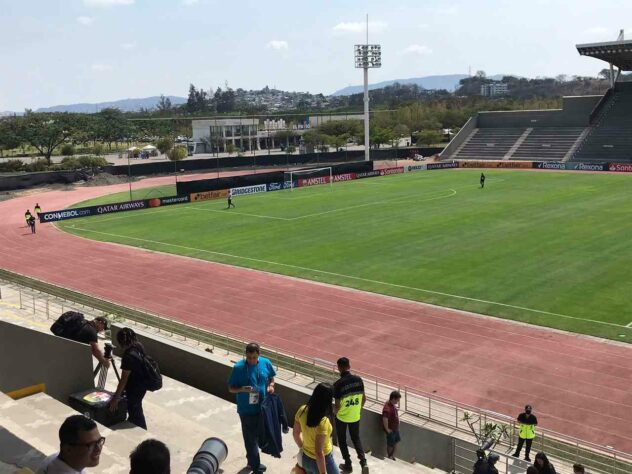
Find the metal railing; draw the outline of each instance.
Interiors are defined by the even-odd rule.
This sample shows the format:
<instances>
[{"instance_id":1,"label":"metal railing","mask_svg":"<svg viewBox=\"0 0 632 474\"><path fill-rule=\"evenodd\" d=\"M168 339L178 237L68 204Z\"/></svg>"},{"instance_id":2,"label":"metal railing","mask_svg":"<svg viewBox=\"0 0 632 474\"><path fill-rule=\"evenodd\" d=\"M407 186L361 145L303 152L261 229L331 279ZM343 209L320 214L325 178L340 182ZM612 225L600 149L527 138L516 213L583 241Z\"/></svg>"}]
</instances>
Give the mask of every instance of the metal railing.
<instances>
[{"instance_id":1,"label":"metal railing","mask_svg":"<svg viewBox=\"0 0 632 474\"><path fill-rule=\"evenodd\" d=\"M49 319L56 319L64 310L79 309L88 314L97 315L108 315L115 320L129 320L169 336L177 336L197 344L206 344L213 352L217 348L241 356L247 341L229 332L219 332L186 323L174 321L163 315L151 314L139 309L121 306L113 302L93 297L65 288L31 279L27 277L0 269L0 280L5 280L18 294L18 301L21 309L45 315ZM364 379L367 401L378 403L385 403L394 389L402 393L400 404L402 414L413 420L430 421L455 430L468 439L474 439L470 426L463 420L466 413L478 418L478 430L487 423L507 425L511 436L498 445L497 449L509 452L517 439L518 427L514 419L503 414L495 413L422 391L360 371L353 371ZM532 451L544 451L549 456L566 464L582 463L592 472L615 474L632 473L632 455L556 432L538 427ZM334 382L338 377L335 363L316 358L309 358L297 353L266 346L265 354L277 368L281 368L295 375L307 376L315 382ZM0 285L0 300L2 297L2 289Z\"/></svg>"}]
</instances>

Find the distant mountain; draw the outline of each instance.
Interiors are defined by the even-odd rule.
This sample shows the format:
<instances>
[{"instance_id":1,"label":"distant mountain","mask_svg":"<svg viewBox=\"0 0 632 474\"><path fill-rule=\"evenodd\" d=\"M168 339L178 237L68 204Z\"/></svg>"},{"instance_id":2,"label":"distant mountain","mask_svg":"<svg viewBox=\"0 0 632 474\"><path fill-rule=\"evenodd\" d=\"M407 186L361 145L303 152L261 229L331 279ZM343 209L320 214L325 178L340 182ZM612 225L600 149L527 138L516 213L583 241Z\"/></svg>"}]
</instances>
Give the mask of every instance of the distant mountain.
<instances>
[{"instance_id":1,"label":"distant mountain","mask_svg":"<svg viewBox=\"0 0 632 474\"><path fill-rule=\"evenodd\" d=\"M403 85L416 84L421 88L431 90L444 89L453 92L459 85L459 81L470 76L463 74L453 74L451 75L437 75L413 78L405 79L398 79L380 82L373 84L369 84L369 90L378 89L398 83ZM351 95L363 92L363 85L357 86L348 86L333 93L332 96ZM503 75L497 75L488 77L491 79L498 80L502 79Z\"/></svg>"},{"instance_id":2,"label":"distant mountain","mask_svg":"<svg viewBox=\"0 0 632 474\"><path fill-rule=\"evenodd\" d=\"M126 99L108 102L94 103L84 103L64 105L59 105L51 107L37 109L36 112L61 112L84 113L95 113L106 108L117 108L124 112L131 112L138 111L142 108L147 109L154 109L159 101L161 96L151 96L153 97L130 99ZM164 96L171 100L172 105L179 105L187 102L187 98L176 96Z\"/></svg>"}]
</instances>

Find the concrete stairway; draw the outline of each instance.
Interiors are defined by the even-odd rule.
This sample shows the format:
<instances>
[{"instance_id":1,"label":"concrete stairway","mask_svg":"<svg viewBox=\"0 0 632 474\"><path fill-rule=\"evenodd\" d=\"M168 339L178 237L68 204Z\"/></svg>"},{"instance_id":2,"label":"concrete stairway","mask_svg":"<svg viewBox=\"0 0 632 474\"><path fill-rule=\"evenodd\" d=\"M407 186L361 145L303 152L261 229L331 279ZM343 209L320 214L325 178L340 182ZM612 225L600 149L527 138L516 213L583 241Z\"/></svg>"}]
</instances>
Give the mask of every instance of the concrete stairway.
<instances>
[{"instance_id":1,"label":"concrete stairway","mask_svg":"<svg viewBox=\"0 0 632 474\"><path fill-rule=\"evenodd\" d=\"M149 429L147 432L125 422L110 428L99 426L100 433L107 438L99 466L89 472L113 474L129 472L129 454L138 443L147 438L156 438L166 443L171 451L173 473L184 473L197 450L206 438L216 436L224 440L228 446L229 456L222 466L223 474L245 474L246 457L242 439L239 419L233 404L165 377L163 390L146 395L144 407ZM4 429L29 448L20 459L13 459L13 464L1 468L0 473L16 473L16 465L29 467L34 470L43 457L58 450L58 428L66 417L77 412L45 394L38 394L16 401L2 395L0 402L0 417ZM372 474L428 474L441 472L421 465L376 458L368 455L368 463ZM269 473L289 473L295 462L296 450L291 433L283 435L284 452L281 460L262 454L262 462L267 465ZM342 460L338 449L334 447L337 463ZM108 384L110 390L116 381L110 380Z\"/></svg>"}]
</instances>

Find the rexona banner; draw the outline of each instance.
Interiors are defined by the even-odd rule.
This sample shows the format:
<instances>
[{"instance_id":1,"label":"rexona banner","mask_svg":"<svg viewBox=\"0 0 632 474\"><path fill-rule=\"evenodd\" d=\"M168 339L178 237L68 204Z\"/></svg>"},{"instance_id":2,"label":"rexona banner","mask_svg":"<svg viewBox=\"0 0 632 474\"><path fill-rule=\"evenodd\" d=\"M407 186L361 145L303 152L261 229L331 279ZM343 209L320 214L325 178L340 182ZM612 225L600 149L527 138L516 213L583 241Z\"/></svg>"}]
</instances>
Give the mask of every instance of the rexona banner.
<instances>
[{"instance_id":1,"label":"rexona banner","mask_svg":"<svg viewBox=\"0 0 632 474\"><path fill-rule=\"evenodd\" d=\"M225 190L220 190L210 191L195 193L191 193L190 198L190 202L196 202L224 198L228 197L228 189L223 189Z\"/></svg>"},{"instance_id":2,"label":"rexona banner","mask_svg":"<svg viewBox=\"0 0 632 474\"><path fill-rule=\"evenodd\" d=\"M459 168L459 163L457 162L439 162L437 163L429 163L426 165L428 170L439 169L444 169Z\"/></svg>"},{"instance_id":3,"label":"rexona banner","mask_svg":"<svg viewBox=\"0 0 632 474\"><path fill-rule=\"evenodd\" d=\"M534 169L550 169L565 170L566 168L566 163L560 162L532 162L532 165Z\"/></svg>"},{"instance_id":4,"label":"rexona banner","mask_svg":"<svg viewBox=\"0 0 632 474\"><path fill-rule=\"evenodd\" d=\"M614 172L632 172L632 164L630 163L625 164L619 163L610 163L608 167L608 170Z\"/></svg>"},{"instance_id":5,"label":"rexona banner","mask_svg":"<svg viewBox=\"0 0 632 474\"><path fill-rule=\"evenodd\" d=\"M39 217L41 223L52 222L68 219L121 212L144 209L149 207L147 200L138 200L136 201L130 201L126 202L109 204L105 205L55 211L40 213Z\"/></svg>"},{"instance_id":6,"label":"rexona banner","mask_svg":"<svg viewBox=\"0 0 632 474\"><path fill-rule=\"evenodd\" d=\"M608 171L608 167L607 163L593 163L571 162L566 162L565 164L567 170L592 171Z\"/></svg>"},{"instance_id":7,"label":"rexona banner","mask_svg":"<svg viewBox=\"0 0 632 474\"><path fill-rule=\"evenodd\" d=\"M267 192L267 184L261 184L257 185L233 188L231 189L234 196L251 194Z\"/></svg>"}]
</instances>

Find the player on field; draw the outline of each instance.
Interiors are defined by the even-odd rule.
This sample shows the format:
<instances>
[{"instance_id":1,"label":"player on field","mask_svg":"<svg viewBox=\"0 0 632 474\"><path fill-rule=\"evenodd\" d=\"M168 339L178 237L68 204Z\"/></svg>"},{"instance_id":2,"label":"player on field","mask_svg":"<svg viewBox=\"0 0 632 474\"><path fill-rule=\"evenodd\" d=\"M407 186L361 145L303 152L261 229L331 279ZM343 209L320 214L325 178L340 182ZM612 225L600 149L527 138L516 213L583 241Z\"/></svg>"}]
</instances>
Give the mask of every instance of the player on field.
<instances>
[{"instance_id":1,"label":"player on field","mask_svg":"<svg viewBox=\"0 0 632 474\"><path fill-rule=\"evenodd\" d=\"M230 189L227 198L228 205L227 209L231 208L231 207L235 208L235 206L233 202L232 203L233 195L233 191L234 190Z\"/></svg>"},{"instance_id":2,"label":"player on field","mask_svg":"<svg viewBox=\"0 0 632 474\"><path fill-rule=\"evenodd\" d=\"M481 188L484 188L486 178L484 174L485 173L481 173L480 180L480 184Z\"/></svg>"}]
</instances>

